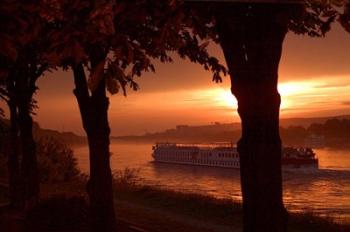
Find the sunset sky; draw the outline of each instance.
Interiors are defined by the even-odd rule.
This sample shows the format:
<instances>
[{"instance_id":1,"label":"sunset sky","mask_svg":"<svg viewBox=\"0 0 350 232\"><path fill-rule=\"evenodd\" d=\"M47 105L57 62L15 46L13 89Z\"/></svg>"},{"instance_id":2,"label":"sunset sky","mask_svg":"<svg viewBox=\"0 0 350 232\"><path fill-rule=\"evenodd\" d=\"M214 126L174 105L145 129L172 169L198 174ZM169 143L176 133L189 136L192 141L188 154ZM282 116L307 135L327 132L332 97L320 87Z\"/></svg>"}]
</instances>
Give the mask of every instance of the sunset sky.
<instances>
[{"instance_id":1,"label":"sunset sky","mask_svg":"<svg viewBox=\"0 0 350 232\"><path fill-rule=\"evenodd\" d=\"M147 73L137 80L141 88L138 92L129 91L127 98L120 94L111 96L110 101L109 119L113 135L137 134L158 131L180 124L196 125L217 122L228 123L239 120L236 110L236 101L230 93L230 84L228 75L221 84L216 84L211 81L211 73L203 70L200 66L178 58L174 56L174 64L160 64L156 62L156 73ZM350 114L350 36L339 26L335 26L325 38L310 38L289 33L284 43L284 48L279 73L279 89L282 96L281 117L314 117ZM39 108L34 119L39 122L42 127L75 132L79 134L84 134L81 124L81 120L76 101L72 93L73 85L72 72L57 71L52 73L48 73L40 79L39 84L40 89L36 97ZM210 52L215 55L225 64L222 53L221 48L216 45L210 45ZM6 108L2 102L0 106Z\"/></svg>"}]
</instances>

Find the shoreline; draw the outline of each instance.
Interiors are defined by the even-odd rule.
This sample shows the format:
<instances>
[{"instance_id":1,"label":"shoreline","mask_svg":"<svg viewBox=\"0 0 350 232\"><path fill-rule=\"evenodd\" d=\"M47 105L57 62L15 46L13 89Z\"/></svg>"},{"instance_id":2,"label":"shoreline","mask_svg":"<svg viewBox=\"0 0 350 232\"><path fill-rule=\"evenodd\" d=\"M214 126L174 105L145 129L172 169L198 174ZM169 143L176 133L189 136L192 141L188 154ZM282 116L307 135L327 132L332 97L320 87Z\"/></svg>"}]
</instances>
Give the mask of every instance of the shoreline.
<instances>
[{"instance_id":1,"label":"shoreline","mask_svg":"<svg viewBox=\"0 0 350 232\"><path fill-rule=\"evenodd\" d=\"M241 231L242 219L242 211L240 203L231 200L215 198L198 194L184 193L147 186L140 185L134 182L132 174L128 175L122 174L116 177L114 183L114 197L118 223L122 223L148 231L156 232L167 231L171 232L179 231L188 232L193 231L214 232L235 232ZM44 204L45 208L41 207L41 211L35 213L36 217L32 226L44 226L48 219L42 223L42 216L62 205L61 201L69 201L70 198L81 198L87 201L87 196L85 192L85 183L79 181L77 182L50 184L42 184L42 199L40 204ZM350 230L350 221L342 223L335 222L333 218L321 217L311 212L295 213L289 212L290 216L288 225L289 231L296 232L304 231L333 232L344 232ZM4 195L5 188L0 188L0 197ZM61 229L71 225L62 224L57 224ZM57 220L64 223L64 220L53 218L50 220ZM81 225L81 228L86 228L86 223ZM51 201L55 203L51 205L46 203ZM85 208L79 206L79 210ZM133 230L121 230L122 232ZM70 215L70 208L67 214ZM86 231L83 229L76 231ZM76 210L73 206L72 211Z\"/></svg>"}]
</instances>

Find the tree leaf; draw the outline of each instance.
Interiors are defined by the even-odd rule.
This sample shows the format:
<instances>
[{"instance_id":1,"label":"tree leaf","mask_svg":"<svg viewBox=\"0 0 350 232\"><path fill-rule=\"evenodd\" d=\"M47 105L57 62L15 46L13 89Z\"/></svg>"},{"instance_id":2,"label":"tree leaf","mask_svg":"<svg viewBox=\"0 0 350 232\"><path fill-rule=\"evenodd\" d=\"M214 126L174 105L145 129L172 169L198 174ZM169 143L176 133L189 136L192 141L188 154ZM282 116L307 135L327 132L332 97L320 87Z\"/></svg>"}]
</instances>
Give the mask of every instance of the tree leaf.
<instances>
[{"instance_id":1,"label":"tree leaf","mask_svg":"<svg viewBox=\"0 0 350 232\"><path fill-rule=\"evenodd\" d=\"M120 86L119 85L117 81L118 80L113 79L110 75L107 75L105 82L106 80L106 86L109 93L114 94L118 93L119 91Z\"/></svg>"},{"instance_id":2,"label":"tree leaf","mask_svg":"<svg viewBox=\"0 0 350 232\"><path fill-rule=\"evenodd\" d=\"M14 45L12 41L8 38L0 38L0 42L1 46L0 50L0 54L2 54L10 59L10 60L15 61L17 58L17 50Z\"/></svg>"}]
</instances>

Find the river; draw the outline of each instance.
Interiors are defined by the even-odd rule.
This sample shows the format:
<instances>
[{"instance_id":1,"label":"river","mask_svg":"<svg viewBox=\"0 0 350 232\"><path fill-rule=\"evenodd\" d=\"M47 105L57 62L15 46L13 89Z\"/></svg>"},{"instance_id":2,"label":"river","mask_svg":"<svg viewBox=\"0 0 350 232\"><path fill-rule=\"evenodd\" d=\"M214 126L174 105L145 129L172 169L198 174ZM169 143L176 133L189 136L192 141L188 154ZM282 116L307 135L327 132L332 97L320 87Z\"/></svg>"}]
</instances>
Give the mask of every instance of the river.
<instances>
[{"instance_id":1,"label":"river","mask_svg":"<svg viewBox=\"0 0 350 232\"><path fill-rule=\"evenodd\" d=\"M111 166L113 171L123 170L126 168L136 169L139 182L143 184L172 189L177 191L192 192L208 195L220 198L228 198L241 201L240 180L239 170L210 167L204 167L184 165L166 164L161 164L152 162L151 152L152 144L111 142ZM292 211L303 211L308 210L324 216L329 216L341 221L345 220L350 221L350 150L314 149L315 152L319 159L319 170L302 170L298 169L294 170L283 171L283 175L284 201L287 208ZM88 159L88 148L84 146L74 148L74 152L78 162L79 168L84 172L88 173L89 160Z\"/></svg>"}]
</instances>

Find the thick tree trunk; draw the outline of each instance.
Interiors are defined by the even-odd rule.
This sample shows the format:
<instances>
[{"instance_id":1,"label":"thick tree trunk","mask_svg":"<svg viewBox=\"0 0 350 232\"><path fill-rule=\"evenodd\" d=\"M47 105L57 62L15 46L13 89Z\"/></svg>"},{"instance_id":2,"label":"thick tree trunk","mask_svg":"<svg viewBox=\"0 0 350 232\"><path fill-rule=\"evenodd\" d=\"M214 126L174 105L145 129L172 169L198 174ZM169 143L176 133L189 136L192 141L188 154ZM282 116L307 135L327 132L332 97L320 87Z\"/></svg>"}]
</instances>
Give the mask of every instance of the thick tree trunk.
<instances>
[{"instance_id":1,"label":"thick tree trunk","mask_svg":"<svg viewBox=\"0 0 350 232\"><path fill-rule=\"evenodd\" d=\"M287 213L284 207L282 197L281 156L281 142L279 134L279 118L280 96L277 89L278 67L282 49L282 45L287 29L287 24L282 11L272 6L255 5L245 6L241 5L231 10L220 12L222 16L217 16L217 28L219 33L220 41L231 76L232 91L238 102L238 112L241 118L242 126L242 136L238 143L238 151L240 155L242 197L243 195L244 232L266 231L277 232L286 231Z\"/></svg>"},{"instance_id":2,"label":"thick tree trunk","mask_svg":"<svg viewBox=\"0 0 350 232\"><path fill-rule=\"evenodd\" d=\"M20 181L19 162L19 152L18 148L19 140L19 133L17 121L17 109L15 104L11 98L8 102L10 117L10 135L8 161L8 170L9 188L10 204L12 208L21 208L23 205L23 200L21 197Z\"/></svg>"},{"instance_id":3,"label":"thick tree trunk","mask_svg":"<svg viewBox=\"0 0 350 232\"><path fill-rule=\"evenodd\" d=\"M21 99L25 101L19 103L18 110L18 119L19 123L22 153L21 174L21 179L23 187L24 195L25 206L29 207L37 203L39 196L39 179L37 163L36 146L32 133L33 121L31 116L30 107L31 98L32 94L30 94L30 97Z\"/></svg>"},{"instance_id":4,"label":"thick tree trunk","mask_svg":"<svg viewBox=\"0 0 350 232\"><path fill-rule=\"evenodd\" d=\"M109 144L110 143L109 138L110 130L108 124L107 117L108 99L105 97L100 99L92 97L92 104L89 106L95 108L96 111L91 115L91 125L88 134L88 138L90 154L90 178L87 186L87 190L90 198L91 216L94 227L99 231L112 231L115 225L115 217L113 199L112 178L109 159L110 159Z\"/></svg>"},{"instance_id":5,"label":"thick tree trunk","mask_svg":"<svg viewBox=\"0 0 350 232\"><path fill-rule=\"evenodd\" d=\"M87 190L90 201L90 214L92 226L94 231L115 231L115 227L116 223L114 210L113 195L112 176L109 162L110 156L109 146L110 142L109 138L110 132L108 121L108 113L109 101L106 96L104 79L102 79L98 85L97 89L92 92L91 97L89 94L84 70L82 65L78 65L73 68L74 73L75 87L74 93L77 99L80 110L84 128L87 134L90 154L90 177L87 186Z\"/></svg>"},{"instance_id":6,"label":"thick tree trunk","mask_svg":"<svg viewBox=\"0 0 350 232\"><path fill-rule=\"evenodd\" d=\"M25 68L20 68L12 71L8 81L9 100L8 103L10 112L11 124L11 147L8 162L11 205L16 208L30 207L36 203L39 197L39 182L36 152L36 145L32 133L33 121L31 115L32 105L32 97L36 89L35 85L35 81L41 74L31 73ZM20 153L22 157L18 157Z\"/></svg>"}]
</instances>

